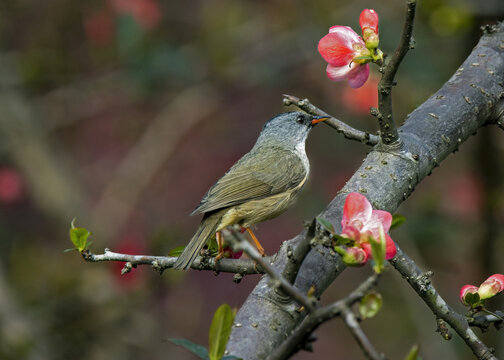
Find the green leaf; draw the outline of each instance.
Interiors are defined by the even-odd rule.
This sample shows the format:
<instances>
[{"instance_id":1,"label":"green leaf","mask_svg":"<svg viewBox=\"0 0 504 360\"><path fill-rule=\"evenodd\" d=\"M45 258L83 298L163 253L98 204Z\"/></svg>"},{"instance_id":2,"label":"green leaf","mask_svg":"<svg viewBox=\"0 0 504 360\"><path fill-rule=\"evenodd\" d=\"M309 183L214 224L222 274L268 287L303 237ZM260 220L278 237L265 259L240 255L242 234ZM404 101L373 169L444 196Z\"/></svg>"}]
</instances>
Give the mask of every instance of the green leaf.
<instances>
[{"instance_id":1,"label":"green leaf","mask_svg":"<svg viewBox=\"0 0 504 360\"><path fill-rule=\"evenodd\" d=\"M465 302L473 308L480 306L483 304L483 300L482 302L479 295L476 291L476 293L470 293L468 292L464 297Z\"/></svg>"},{"instance_id":2,"label":"green leaf","mask_svg":"<svg viewBox=\"0 0 504 360\"><path fill-rule=\"evenodd\" d=\"M224 360L242 360L242 358L239 358L233 355L229 355L225 356L221 359Z\"/></svg>"},{"instance_id":3,"label":"green leaf","mask_svg":"<svg viewBox=\"0 0 504 360\"><path fill-rule=\"evenodd\" d=\"M378 274L382 272L384 268L385 264L386 252L386 241L383 226L380 225L380 240L376 241L373 237L369 237L369 242L371 246L371 253L374 263L373 270Z\"/></svg>"},{"instance_id":4,"label":"green leaf","mask_svg":"<svg viewBox=\"0 0 504 360\"><path fill-rule=\"evenodd\" d=\"M405 360L417 360L418 358L419 351L419 347L416 343L415 346L414 344L405 358Z\"/></svg>"},{"instance_id":5,"label":"green leaf","mask_svg":"<svg viewBox=\"0 0 504 360\"><path fill-rule=\"evenodd\" d=\"M393 214L392 219L392 221L390 229L391 230L398 227L403 224L406 220L406 217L400 214Z\"/></svg>"},{"instance_id":6,"label":"green leaf","mask_svg":"<svg viewBox=\"0 0 504 360\"><path fill-rule=\"evenodd\" d=\"M169 256L174 257L178 257L182 253L185 248L185 246L180 246L170 250L168 253Z\"/></svg>"},{"instance_id":7,"label":"green leaf","mask_svg":"<svg viewBox=\"0 0 504 360\"><path fill-rule=\"evenodd\" d=\"M211 324L209 334L209 356L210 360L221 360L224 354L231 330L234 319L234 313L228 304L223 304L216 310Z\"/></svg>"},{"instance_id":8,"label":"green leaf","mask_svg":"<svg viewBox=\"0 0 504 360\"><path fill-rule=\"evenodd\" d=\"M170 338L169 341L176 345L183 347L197 356L201 359L207 360L209 359L208 355L208 351L204 346L197 344L194 343L186 339L182 339Z\"/></svg>"},{"instance_id":9,"label":"green leaf","mask_svg":"<svg viewBox=\"0 0 504 360\"><path fill-rule=\"evenodd\" d=\"M342 236L338 234L332 234L332 236L336 241L336 245L344 245L353 246L355 242L355 241L349 238Z\"/></svg>"},{"instance_id":10,"label":"green leaf","mask_svg":"<svg viewBox=\"0 0 504 360\"><path fill-rule=\"evenodd\" d=\"M375 292L370 292L361 299L359 306L359 311L363 319L374 317L382 307L383 300L380 294Z\"/></svg>"},{"instance_id":11,"label":"green leaf","mask_svg":"<svg viewBox=\"0 0 504 360\"><path fill-rule=\"evenodd\" d=\"M321 217L317 217L316 219L319 224L321 224L324 229L330 233L334 235L335 231L333 224L327 220Z\"/></svg>"},{"instance_id":12,"label":"green leaf","mask_svg":"<svg viewBox=\"0 0 504 360\"><path fill-rule=\"evenodd\" d=\"M71 223L70 236L70 238L72 242L78 251L81 252L87 249L91 244L92 243L88 241L88 239L91 234L87 229L79 227L75 227L74 223L76 219L73 219Z\"/></svg>"}]
</instances>

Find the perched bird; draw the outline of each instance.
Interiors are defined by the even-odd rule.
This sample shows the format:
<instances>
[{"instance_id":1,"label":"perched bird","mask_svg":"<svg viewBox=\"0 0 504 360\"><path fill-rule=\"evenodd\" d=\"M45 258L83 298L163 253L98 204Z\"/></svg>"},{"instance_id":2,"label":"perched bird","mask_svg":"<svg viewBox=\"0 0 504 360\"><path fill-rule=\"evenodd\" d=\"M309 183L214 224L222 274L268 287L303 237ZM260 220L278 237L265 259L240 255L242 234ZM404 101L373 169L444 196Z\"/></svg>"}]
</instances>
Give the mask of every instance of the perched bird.
<instances>
[{"instance_id":1,"label":"perched bird","mask_svg":"<svg viewBox=\"0 0 504 360\"><path fill-rule=\"evenodd\" d=\"M259 251L264 255L264 251L249 227L255 224L274 218L288 209L293 203L308 178L310 168L305 149L305 142L310 131L315 124L329 118L320 116L316 117L300 112L288 112L279 115L269 120L264 126L253 148L233 165L208 191L191 215L203 213L203 218L196 232L174 264L175 269L188 269L207 242L215 233L219 249L218 259L222 254L222 237L220 231L229 226L238 224L247 230L255 242Z\"/></svg>"}]
</instances>

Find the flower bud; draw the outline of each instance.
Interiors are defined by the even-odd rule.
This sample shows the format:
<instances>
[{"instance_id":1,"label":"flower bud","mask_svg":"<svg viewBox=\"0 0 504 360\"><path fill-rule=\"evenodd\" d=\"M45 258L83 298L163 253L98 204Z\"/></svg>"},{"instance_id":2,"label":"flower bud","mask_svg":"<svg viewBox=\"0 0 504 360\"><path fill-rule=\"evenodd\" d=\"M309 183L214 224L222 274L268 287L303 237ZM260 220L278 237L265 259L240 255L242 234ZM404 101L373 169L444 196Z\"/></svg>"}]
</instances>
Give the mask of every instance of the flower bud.
<instances>
[{"instance_id":1,"label":"flower bud","mask_svg":"<svg viewBox=\"0 0 504 360\"><path fill-rule=\"evenodd\" d=\"M359 23L361 28L364 34L364 30L368 28L372 30L376 34L378 34L378 26L379 20L378 15L375 10L371 9L364 9L361 13L359 19Z\"/></svg>"},{"instance_id":2,"label":"flower bud","mask_svg":"<svg viewBox=\"0 0 504 360\"><path fill-rule=\"evenodd\" d=\"M356 247L351 247L344 249L340 247L336 246L335 251L340 254L345 265L350 266L362 266L367 262L368 258L368 254L362 248Z\"/></svg>"},{"instance_id":3,"label":"flower bud","mask_svg":"<svg viewBox=\"0 0 504 360\"><path fill-rule=\"evenodd\" d=\"M459 296L460 300L464 305L469 306L473 304L472 300L471 302L466 300L466 296L469 294L474 294L478 293L478 287L477 287L473 285L465 285L461 288Z\"/></svg>"},{"instance_id":4,"label":"flower bud","mask_svg":"<svg viewBox=\"0 0 504 360\"><path fill-rule=\"evenodd\" d=\"M377 33L375 32L370 28L366 28L364 29L363 30L363 39L366 45L366 48L370 49L374 49L378 48L379 42L379 37Z\"/></svg>"},{"instance_id":5,"label":"flower bud","mask_svg":"<svg viewBox=\"0 0 504 360\"><path fill-rule=\"evenodd\" d=\"M504 290L504 275L498 274L494 274L484 281L480 286L477 292L482 300L490 298L496 295Z\"/></svg>"}]
</instances>

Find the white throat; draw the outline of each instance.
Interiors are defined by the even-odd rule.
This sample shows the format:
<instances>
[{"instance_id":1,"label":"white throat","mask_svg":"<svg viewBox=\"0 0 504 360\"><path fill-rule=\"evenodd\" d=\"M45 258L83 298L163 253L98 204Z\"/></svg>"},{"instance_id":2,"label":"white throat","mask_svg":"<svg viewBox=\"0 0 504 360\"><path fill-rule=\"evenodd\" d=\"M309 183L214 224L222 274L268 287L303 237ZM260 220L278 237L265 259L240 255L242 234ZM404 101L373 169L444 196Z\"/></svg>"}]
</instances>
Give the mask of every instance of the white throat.
<instances>
[{"instance_id":1,"label":"white throat","mask_svg":"<svg viewBox=\"0 0 504 360\"><path fill-rule=\"evenodd\" d=\"M307 174L308 174L310 170L310 166L308 158L306 154L305 147L305 143L306 142L302 141L295 146L294 151L300 158L301 159Z\"/></svg>"}]
</instances>

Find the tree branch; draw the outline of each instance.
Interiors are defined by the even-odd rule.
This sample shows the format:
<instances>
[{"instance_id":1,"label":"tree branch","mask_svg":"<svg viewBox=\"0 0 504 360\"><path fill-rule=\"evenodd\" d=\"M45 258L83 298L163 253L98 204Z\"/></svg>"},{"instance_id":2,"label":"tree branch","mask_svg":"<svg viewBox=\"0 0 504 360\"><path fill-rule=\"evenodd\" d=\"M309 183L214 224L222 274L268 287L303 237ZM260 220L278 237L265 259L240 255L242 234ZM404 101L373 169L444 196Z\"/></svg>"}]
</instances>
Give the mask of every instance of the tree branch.
<instances>
[{"instance_id":1,"label":"tree branch","mask_svg":"<svg viewBox=\"0 0 504 360\"><path fill-rule=\"evenodd\" d=\"M283 294L276 294L280 297L284 297L284 294L291 298L304 307L310 312L314 310L318 305L316 298L311 298L307 296L294 286L280 274L280 272L270 265L270 263L263 258L256 249L237 231L240 227L239 225L235 225L238 229L234 230L226 229L222 231L227 240L236 252L237 251L242 250L252 259L260 265L267 275L271 278L272 282L271 289L276 290L280 289L285 293Z\"/></svg>"},{"instance_id":2,"label":"tree branch","mask_svg":"<svg viewBox=\"0 0 504 360\"><path fill-rule=\"evenodd\" d=\"M351 309L345 308L343 311L343 316L345 323L363 351L365 355L368 359L375 360L381 360L385 358L376 350L367 337L359 325L357 320Z\"/></svg>"},{"instance_id":3,"label":"tree branch","mask_svg":"<svg viewBox=\"0 0 504 360\"><path fill-rule=\"evenodd\" d=\"M402 151L388 152L376 148L369 153L361 166L323 212L319 215L336 225L338 232L344 202L347 194L354 191L363 193L375 208L393 212L412 192L417 184L482 126L494 119L494 106L499 102L504 80L504 63L503 59L504 27L500 22L488 30L463 64L444 86L413 112L399 130L403 144ZM237 314L234 321L242 326L233 328L227 347L230 353L248 360L263 359L273 352L291 332L303 321L305 315L296 312L297 304L277 302L268 292L267 279L263 278L252 292ZM334 252L321 246L316 246L307 255L296 278L295 286L305 293L313 286L319 297L345 267ZM304 237L304 232L283 244L273 261L273 266L281 270L287 261L287 247L294 248Z\"/></svg>"},{"instance_id":4,"label":"tree branch","mask_svg":"<svg viewBox=\"0 0 504 360\"><path fill-rule=\"evenodd\" d=\"M91 262L116 261L128 263L133 267L140 265L150 265L156 270L161 272L168 268L172 268L177 258L178 257L162 256L132 255L113 252L106 248L103 254L94 254L88 250L83 251L82 255L85 260ZM190 267L196 270L208 270L218 272L228 272L242 275L255 274L263 274L264 270L251 259L229 259L225 258L221 259L216 263L213 257L203 257L199 256Z\"/></svg>"},{"instance_id":5,"label":"tree branch","mask_svg":"<svg viewBox=\"0 0 504 360\"><path fill-rule=\"evenodd\" d=\"M338 132L342 134L345 138L358 141L368 145L377 145L380 137L356 129L328 114L324 111L311 104L308 99L300 99L291 95L284 95L283 102L285 106L293 105L306 112L309 114L317 116L328 116L331 118L323 122L333 128Z\"/></svg>"},{"instance_id":6,"label":"tree branch","mask_svg":"<svg viewBox=\"0 0 504 360\"><path fill-rule=\"evenodd\" d=\"M449 306L432 285L429 278L432 274L424 274L408 256L397 246L397 253L395 258L389 261L394 267L411 286L428 306L437 317L450 325L471 349L478 359L485 360L497 360L490 350L476 335L470 327L464 316L456 312Z\"/></svg>"},{"instance_id":7,"label":"tree branch","mask_svg":"<svg viewBox=\"0 0 504 360\"><path fill-rule=\"evenodd\" d=\"M381 79L378 85L378 109L372 109L372 115L376 116L379 122L382 143L387 146L395 147L400 144L399 134L394 121L392 107L392 88L395 84L395 75L403 58L412 46L411 42L416 5L416 0L407 0L407 6L406 17L400 41L395 51L390 60L386 65Z\"/></svg>"},{"instance_id":8,"label":"tree branch","mask_svg":"<svg viewBox=\"0 0 504 360\"><path fill-rule=\"evenodd\" d=\"M300 349L302 345L306 343L310 335L323 323L340 315L347 309L357 302L369 292L376 285L379 275L373 274L361 284L345 298L329 305L318 309L308 315L303 321L279 346L275 348L272 354L267 357L267 360L278 360L288 358Z\"/></svg>"}]
</instances>

